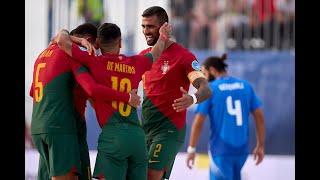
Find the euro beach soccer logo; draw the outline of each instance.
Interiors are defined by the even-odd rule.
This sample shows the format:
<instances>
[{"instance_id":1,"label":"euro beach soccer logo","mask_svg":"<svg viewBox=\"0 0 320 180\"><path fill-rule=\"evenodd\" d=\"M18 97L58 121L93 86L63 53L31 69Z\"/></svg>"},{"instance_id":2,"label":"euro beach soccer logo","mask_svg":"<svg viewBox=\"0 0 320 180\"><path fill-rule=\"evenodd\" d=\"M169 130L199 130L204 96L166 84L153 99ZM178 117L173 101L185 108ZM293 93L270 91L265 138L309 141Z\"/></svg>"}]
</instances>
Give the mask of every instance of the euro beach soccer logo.
<instances>
[{"instance_id":1,"label":"euro beach soccer logo","mask_svg":"<svg viewBox=\"0 0 320 180\"><path fill-rule=\"evenodd\" d=\"M201 67L197 60L192 61L192 65L191 63L193 69L197 71L200 71Z\"/></svg>"}]
</instances>

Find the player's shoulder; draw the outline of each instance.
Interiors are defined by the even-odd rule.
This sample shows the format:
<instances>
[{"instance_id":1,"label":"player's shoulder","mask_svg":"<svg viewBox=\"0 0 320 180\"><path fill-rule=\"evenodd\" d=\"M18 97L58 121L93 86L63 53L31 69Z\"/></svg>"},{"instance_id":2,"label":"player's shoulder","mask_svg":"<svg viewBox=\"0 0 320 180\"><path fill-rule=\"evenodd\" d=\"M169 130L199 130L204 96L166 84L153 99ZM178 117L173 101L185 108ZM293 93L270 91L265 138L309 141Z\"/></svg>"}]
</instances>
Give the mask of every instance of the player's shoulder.
<instances>
[{"instance_id":1,"label":"player's shoulder","mask_svg":"<svg viewBox=\"0 0 320 180\"><path fill-rule=\"evenodd\" d=\"M173 45L174 45L174 48L185 56L190 56L195 57L195 55L187 48L180 44L175 42Z\"/></svg>"},{"instance_id":2,"label":"player's shoulder","mask_svg":"<svg viewBox=\"0 0 320 180\"><path fill-rule=\"evenodd\" d=\"M139 52L138 55L143 55L150 52L152 48L153 47L149 47Z\"/></svg>"}]
</instances>

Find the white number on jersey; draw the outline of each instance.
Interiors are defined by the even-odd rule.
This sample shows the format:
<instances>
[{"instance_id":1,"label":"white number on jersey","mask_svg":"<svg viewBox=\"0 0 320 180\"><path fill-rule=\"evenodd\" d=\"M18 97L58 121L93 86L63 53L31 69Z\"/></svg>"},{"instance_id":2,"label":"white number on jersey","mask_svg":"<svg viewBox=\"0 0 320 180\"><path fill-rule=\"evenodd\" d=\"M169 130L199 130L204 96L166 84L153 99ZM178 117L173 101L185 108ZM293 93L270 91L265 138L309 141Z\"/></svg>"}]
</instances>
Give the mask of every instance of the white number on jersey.
<instances>
[{"instance_id":1,"label":"white number on jersey","mask_svg":"<svg viewBox=\"0 0 320 180\"><path fill-rule=\"evenodd\" d=\"M227 110L230 115L235 115L236 117L236 122L237 126L242 126L242 117L241 102L240 100L236 100L234 101L235 107L236 108L233 108L232 97L230 96L228 96L226 100L226 102Z\"/></svg>"}]
</instances>

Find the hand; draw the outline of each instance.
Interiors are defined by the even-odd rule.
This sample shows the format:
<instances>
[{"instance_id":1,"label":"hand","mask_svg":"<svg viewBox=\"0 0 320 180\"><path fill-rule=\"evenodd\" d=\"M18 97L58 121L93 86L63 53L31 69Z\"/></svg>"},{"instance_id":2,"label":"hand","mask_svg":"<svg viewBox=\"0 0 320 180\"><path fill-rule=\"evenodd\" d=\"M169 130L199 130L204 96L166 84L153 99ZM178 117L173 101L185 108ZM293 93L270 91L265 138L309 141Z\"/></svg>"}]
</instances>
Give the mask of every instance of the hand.
<instances>
[{"instance_id":1,"label":"hand","mask_svg":"<svg viewBox=\"0 0 320 180\"><path fill-rule=\"evenodd\" d=\"M135 107L135 108L139 106L141 102L140 100L140 96L137 95L137 89L132 89L129 94L130 94L130 97L128 103L130 106Z\"/></svg>"},{"instance_id":2,"label":"hand","mask_svg":"<svg viewBox=\"0 0 320 180\"><path fill-rule=\"evenodd\" d=\"M189 96L187 91L182 88L184 87L180 87L180 90L183 94L181 98L174 100L174 104L172 104L174 110L176 110L176 112L180 112L186 109L191 105L193 104L193 99L190 95Z\"/></svg>"},{"instance_id":3,"label":"hand","mask_svg":"<svg viewBox=\"0 0 320 180\"><path fill-rule=\"evenodd\" d=\"M256 165L260 164L264 158L264 153L265 155L264 151L264 147L262 146L257 145L254 150L253 152L254 158L255 161L256 159Z\"/></svg>"},{"instance_id":4,"label":"hand","mask_svg":"<svg viewBox=\"0 0 320 180\"><path fill-rule=\"evenodd\" d=\"M170 25L166 22L160 27L159 31L160 37L164 39L164 40L168 40L170 37L172 30L172 26Z\"/></svg>"},{"instance_id":5,"label":"hand","mask_svg":"<svg viewBox=\"0 0 320 180\"><path fill-rule=\"evenodd\" d=\"M95 55L96 53L96 51L94 47L89 41L84 38L81 38L80 44L87 49L87 50L90 56L92 54Z\"/></svg>"},{"instance_id":6,"label":"hand","mask_svg":"<svg viewBox=\"0 0 320 180\"><path fill-rule=\"evenodd\" d=\"M187 162L187 166L189 169L193 169L192 168L194 164L196 153L188 153L187 159L186 164Z\"/></svg>"}]
</instances>

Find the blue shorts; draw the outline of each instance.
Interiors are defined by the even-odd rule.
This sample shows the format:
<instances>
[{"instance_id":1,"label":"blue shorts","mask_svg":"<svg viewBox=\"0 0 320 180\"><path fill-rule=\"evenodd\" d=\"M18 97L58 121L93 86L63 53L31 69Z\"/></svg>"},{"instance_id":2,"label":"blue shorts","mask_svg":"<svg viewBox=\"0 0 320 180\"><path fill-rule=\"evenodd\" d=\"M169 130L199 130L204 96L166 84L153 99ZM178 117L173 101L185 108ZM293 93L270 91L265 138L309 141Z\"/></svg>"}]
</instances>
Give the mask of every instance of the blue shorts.
<instances>
[{"instance_id":1,"label":"blue shorts","mask_svg":"<svg viewBox=\"0 0 320 180\"><path fill-rule=\"evenodd\" d=\"M216 155L212 156L211 152L209 150L210 164L210 180L241 180L241 170L246 160L248 155L247 154L243 155L220 155L222 156Z\"/></svg>"}]
</instances>

